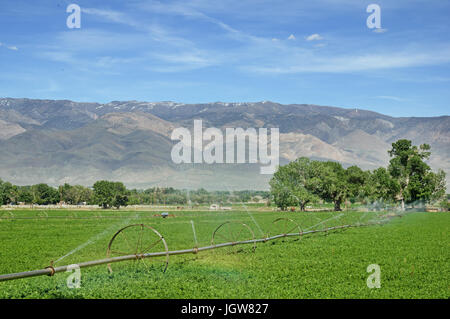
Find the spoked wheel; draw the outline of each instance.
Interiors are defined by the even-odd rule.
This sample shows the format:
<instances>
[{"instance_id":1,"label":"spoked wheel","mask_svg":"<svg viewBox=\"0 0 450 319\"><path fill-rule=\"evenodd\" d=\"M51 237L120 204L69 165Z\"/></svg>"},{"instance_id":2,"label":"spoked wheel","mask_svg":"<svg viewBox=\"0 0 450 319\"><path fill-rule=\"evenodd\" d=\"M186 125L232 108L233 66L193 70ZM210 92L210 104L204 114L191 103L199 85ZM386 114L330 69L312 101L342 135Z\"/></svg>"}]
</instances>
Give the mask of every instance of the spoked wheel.
<instances>
[{"instance_id":1,"label":"spoked wheel","mask_svg":"<svg viewBox=\"0 0 450 319\"><path fill-rule=\"evenodd\" d=\"M251 249L253 252L256 248L256 243L254 233L249 226L243 223L229 221L222 224L217 227L213 233L211 245L219 245L227 243L232 243L232 244L223 248L221 248L229 253L236 253L245 251L246 247ZM238 242L246 242L240 244Z\"/></svg>"},{"instance_id":2,"label":"spoked wheel","mask_svg":"<svg viewBox=\"0 0 450 319\"><path fill-rule=\"evenodd\" d=\"M101 219L103 217L101 213L102 212L97 212L94 214L94 218L99 219Z\"/></svg>"},{"instance_id":3,"label":"spoked wheel","mask_svg":"<svg viewBox=\"0 0 450 319\"><path fill-rule=\"evenodd\" d=\"M168 266L169 260L168 247L164 238L158 231L151 227L143 224L134 224L125 227L116 232L110 241L108 246L107 253L107 258L123 256L135 255L137 261L142 262L143 265L150 269L159 270L165 272ZM151 254L153 253L161 253L156 256L147 256L147 254ZM112 272L111 264L108 264L108 268L111 274Z\"/></svg>"},{"instance_id":4,"label":"spoked wheel","mask_svg":"<svg viewBox=\"0 0 450 319\"><path fill-rule=\"evenodd\" d=\"M331 218L324 216L326 217L319 218L318 216L314 216L308 223L312 226L308 226L305 230L305 232L313 232L318 234L316 235L327 235L328 233L326 230L328 226L327 227L328 220Z\"/></svg>"},{"instance_id":5,"label":"spoked wheel","mask_svg":"<svg viewBox=\"0 0 450 319\"><path fill-rule=\"evenodd\" d=\"M297 223L293 220L289 218L282 217L276 219L272 222L273 224L270 236L280 235L284 235L281 237L288 238L292 238L301 239L303 235L303 232L301 228L298 223ZM293 234L298 235L298 238L297 236L293 236ZM289 233L292 236L288 236Z\"/></svg>"},{"instance_id":6,"label":"spoked wheel","mask_svg":"<svg viewBox=\"0 0 450 319\"><path fill-rule=\"evenodd\" d=\"M74 211L72 211L72 213L71 211L67 217L71 219L77 219L78 217L77 213Z\"/></svg>"},{"instance_id":7,"label":"spoked wheel","mask_svg":"<svg viewBox=\"0 0 450 319\"><path fill-rule=\"evenodd\" d=\"M0 217L0 221L2 219L13 219L15 217L13 213L11 212L7 212L3 213Z\"/></svg>"},{"instance_id":8,"label":"spoked wheel","mask_svg":"<svg viewBox=\"0 0 450 319\"><path fill-rule=\"evenodd\" d=\"M48 213L44 211L43 212L39 212L37 215L38 218L43 219L47 219L48 217Z\"/></svg>"},{"instance_id":9,"label":"spoked wheel","mask_svg":"<svg viewBox=\"0 0 450 319\"><path fill-rule=\"evenodd\" d=\"M333 228L335 227L343 225L343 223L345 224L341 218L339 217L344 216L342 212L338 214L339 215L334 214L330 217L326 218L312 229L319 231L319 234L322 234L323 236L327 236L331 233L333 233L342 230L339 228Z\"/></svg>"}]
</instances>

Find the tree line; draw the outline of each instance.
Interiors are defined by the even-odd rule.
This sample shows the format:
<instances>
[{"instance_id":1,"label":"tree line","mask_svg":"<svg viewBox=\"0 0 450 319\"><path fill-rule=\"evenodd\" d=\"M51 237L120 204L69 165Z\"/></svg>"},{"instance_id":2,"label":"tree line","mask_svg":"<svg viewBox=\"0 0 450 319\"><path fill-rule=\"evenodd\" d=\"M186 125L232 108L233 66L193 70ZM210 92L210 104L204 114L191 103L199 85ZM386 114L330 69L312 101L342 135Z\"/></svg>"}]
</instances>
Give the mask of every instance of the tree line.
<instances>
[{"instance_id":1,"label":"tree line","mask_svg":"<svg viewBox=\"0 0 450 319\"><path fill-rule=\"evenodd\" d=\"M276 205L283 210L293 206L305 210L306 205L322 201L334 203L334 211L340 211L343 203L349 201L353 202L358 201L369 203L380 201L397 204L404 210L406 204L417 202L426 202L443 200L442 205L449 206L445 194L446 190L445 171L439 170L436 174L425 161L431 156L429 144L423 144L415 147L410 140L402 139L392 144L392 149L388 151L391 158L387 168L381 167L372 171L365 171L357 166L351 166L345 169L340 163L329 161L317 161L302 157L284 166L279 167L270 182L271 194Z\"/></svg>"},{"instance_id":2,"label":"tree line","mask_svg":"<svg viewBox=\"0 0 450 319\"><path fill-rule=\"evenodd\" d=\"M249 190L228 192L230 191L208 191L204 189L192 190L180 190L169 187L154 187L143 190L135 189L127 189L123 183L103 180L97 182L91 187L87 187L79 185L71 185L67 183L56 188L43 183L29 186L20 186L5 182L0 179L0 205L19 204L17 203L44 205L63 203L74 205L86 204L91 205L98 205L104 208L120 207L130 205L193 205L210 204L214 203L221 204L255 201L262 199L268 199L271 194L267 191L253 191Z\"/></svg>"}]
</instances>

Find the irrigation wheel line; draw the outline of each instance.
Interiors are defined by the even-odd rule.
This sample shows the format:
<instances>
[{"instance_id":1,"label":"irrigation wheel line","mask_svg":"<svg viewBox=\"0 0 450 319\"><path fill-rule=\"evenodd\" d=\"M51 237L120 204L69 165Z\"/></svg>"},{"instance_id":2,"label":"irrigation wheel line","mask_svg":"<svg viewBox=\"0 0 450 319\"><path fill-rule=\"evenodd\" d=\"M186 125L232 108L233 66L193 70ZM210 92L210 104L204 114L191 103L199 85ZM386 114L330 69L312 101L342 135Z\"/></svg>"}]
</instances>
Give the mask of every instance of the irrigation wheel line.
<instances>
[{"instance_id":1,"label":"irrigation wheel line","mask_svg":"<svg viewBox=\"0 0 450 319\"><path fill-rule=\"evenodd\" d=\"M198 252L237 245L251 244L255 244L259 242L265 242L285 237L295 236L299 236L299 233L294 233L280 234L265 238L213 244L209 246L181 250L154 252L138 254L134 254L112 257L79 263L76 265L80 268L83 268L107 264L111 264L117 262L156 257L167 257L171 255L191 254L197 254ZM5 281L38 276L47 275L52 276L57 273L70 270L73 265L69 265L54 267L52 265L43 269L10 274L0 275L0 282ZM359 224L357 225L353 224L330 227L325 229L304 231L302 235L324 232L341 229L355 227L360 227L372 225L379 225L384 222L372 222L374 223ZM125 228L137 225L130 225L119 230L116 234ZM150 228L150 226L145 226Z\"/></svg>"},{"instance_id":2,"label":"irrigation wheel line","mask_svg":"<svg viewBox=\"0 0 450 319\"><path fill-rule=\"evenodd\" d=\"M12 212L8 211L4 213L0 216L0 220L5 219L5 220L8 219L14 219L15 217L15 216Z\"/></svg>"}]
</instances>

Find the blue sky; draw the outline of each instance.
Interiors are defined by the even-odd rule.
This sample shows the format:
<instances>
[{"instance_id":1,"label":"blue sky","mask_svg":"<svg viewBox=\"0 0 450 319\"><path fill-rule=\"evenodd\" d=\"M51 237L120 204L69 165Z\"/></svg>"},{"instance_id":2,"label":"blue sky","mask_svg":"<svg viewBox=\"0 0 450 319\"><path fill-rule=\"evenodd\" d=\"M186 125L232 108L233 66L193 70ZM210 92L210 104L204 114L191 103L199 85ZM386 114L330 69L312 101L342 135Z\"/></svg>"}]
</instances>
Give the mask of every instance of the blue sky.
<instances>
[{"instance_id":1,"label":"blue sky","mask_svg":"<svg viewBox=\"0 0 450 319\"><path fill-rule=\"evenodd\" d=\"M303 103L367 109L394 116L433 116L449 114L450 88L450 1L414 0L363 1L359 0L318 0L314 1L290 0L269 1L265 0L101 1L43 1L1 0L0 8L0 97L19 97L100 102L117 100L170 101L189 103L222 101L235 102L270 100L281 103ZM366 26L366 6L376 2L381 8L381 29L376 32ZM79 4L81 11L81 29L68 29L66 7L72 3Z\"/></svg>"}]
</instances>

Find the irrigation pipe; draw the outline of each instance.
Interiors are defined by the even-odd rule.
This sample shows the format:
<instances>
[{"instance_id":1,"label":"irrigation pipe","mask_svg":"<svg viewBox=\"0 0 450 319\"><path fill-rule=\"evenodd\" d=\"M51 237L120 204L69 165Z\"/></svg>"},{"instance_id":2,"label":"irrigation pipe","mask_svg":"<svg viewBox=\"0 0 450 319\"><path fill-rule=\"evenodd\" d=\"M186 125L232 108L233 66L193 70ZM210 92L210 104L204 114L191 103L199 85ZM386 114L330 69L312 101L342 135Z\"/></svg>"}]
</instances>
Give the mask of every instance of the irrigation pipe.
<instances>
[{"instance_id":1,"label":"irrigation pipe","mask_svg":"<svg viewBox=\"0 0 450 319\"><path fill-rule=\"evenodd\" d=\"M247 240L241 241L221 243L197 248L170 251L166 252L158 252L139 254L134 254L89 261L76 264L79 268L83 268L119 262L124 261L133 260L170 255L195 254L201 251L205 251L224 247L270 241L276 239L285 237L298 236L315 233L324 232L340 229L355 227L367 226L376 224L380 224L380 222L370 223L355 225L346 225L330 227L325 229L305 231L300 233L296 233L280 234L265 238ZM50 266L43 269L23 272L0 275L0 282L5 281L32 277L45 275L52 276L56 273L63 272L72 269L73 265L67 265L55 267Z\"/></svg>"}]
</instances>

